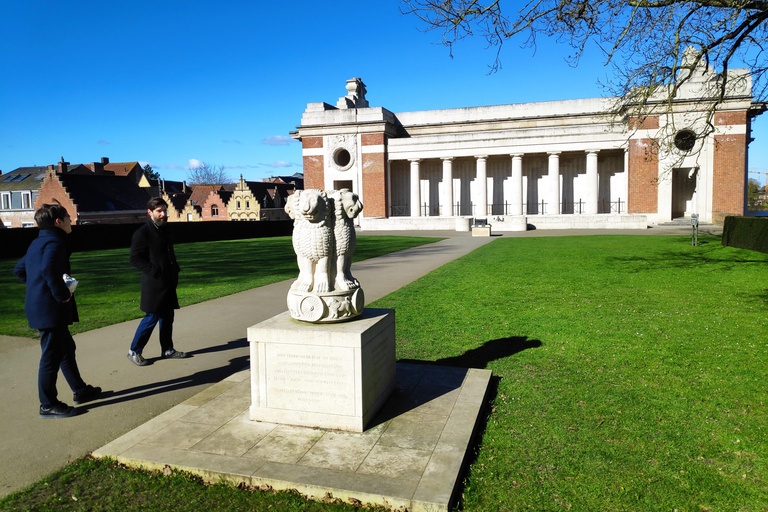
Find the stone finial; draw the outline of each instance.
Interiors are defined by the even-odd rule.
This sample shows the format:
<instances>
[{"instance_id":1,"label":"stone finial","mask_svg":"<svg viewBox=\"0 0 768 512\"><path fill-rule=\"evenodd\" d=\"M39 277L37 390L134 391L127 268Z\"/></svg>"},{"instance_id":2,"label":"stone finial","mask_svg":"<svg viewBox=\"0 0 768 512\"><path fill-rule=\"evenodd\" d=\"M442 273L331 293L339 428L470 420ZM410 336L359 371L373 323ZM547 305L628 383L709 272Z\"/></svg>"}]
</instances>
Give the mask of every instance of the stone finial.
<instances>
[{"instance_id":1,"label":"stone finial","mask_svg":"<svg viewBox=\"0 0 768 512\"><path fill-rule=\"evenodd\" d=\"M342 109L353 108L368 108L370 103L365 99L366 89L365 85L360 78L354 77L346 81L347 96L341 97L337 103L337 107Z\"/></svg>"}]
</instances>

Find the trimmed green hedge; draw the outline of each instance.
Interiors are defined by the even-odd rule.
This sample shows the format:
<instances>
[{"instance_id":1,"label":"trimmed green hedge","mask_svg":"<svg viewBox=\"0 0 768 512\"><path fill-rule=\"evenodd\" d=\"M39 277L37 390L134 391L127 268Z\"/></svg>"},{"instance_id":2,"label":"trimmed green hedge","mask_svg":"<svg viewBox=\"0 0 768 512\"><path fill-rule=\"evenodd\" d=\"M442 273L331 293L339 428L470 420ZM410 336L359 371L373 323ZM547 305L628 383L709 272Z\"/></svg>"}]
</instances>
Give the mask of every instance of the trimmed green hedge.
<instances>
[{"instance_id":1,"label":"trimmed green hedge","mask_svg":"<svg viewBox=\"0 0 768 512\"><path fill-rule=\"evenodd\" d=\"M768 217L745 217L729 216L725 218L722 239L722 245L768 253Z\"/></svg>"}]
</instances>

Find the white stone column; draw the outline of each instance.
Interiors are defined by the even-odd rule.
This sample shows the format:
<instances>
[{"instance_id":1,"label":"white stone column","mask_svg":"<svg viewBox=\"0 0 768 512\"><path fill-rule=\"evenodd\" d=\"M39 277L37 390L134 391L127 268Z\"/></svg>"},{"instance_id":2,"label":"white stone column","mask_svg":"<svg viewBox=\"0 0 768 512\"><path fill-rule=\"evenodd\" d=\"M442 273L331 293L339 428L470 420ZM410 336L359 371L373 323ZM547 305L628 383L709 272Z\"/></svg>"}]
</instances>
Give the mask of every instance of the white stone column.
<instances>
[{"instance_id":1,"label":"white stone column","mask_svg":"<svg viewBox=\"0 0 768 512\"><path fill-rule=\"evenodd\" d=\"M420 159L412 159L410 162L410 196L411 210L410 215L416 217L421 216L420 172Z\"/></svg>"},{"instance_id":2,"label":"white stone column","mask_svg":"<svg viewBox=\"0 0 768 512\"><path fill-rule=\"evenodd\" d=\"M624 165L623 180L619 200L623 199L625 203L621 209L621 213L629 213L628 209L629 207L629 146L624 149Z\"/></svg>"},{"instance_id":3,"label":"white stone column","mask_svg":"<svg viewBox=\"0 0 768 512\"><path fill-rule=\"evenodd\" d=\"M474 215L480 218L488 216L488 204L487 181L487 155L476 156L476 177L478 185L478 190L477 194L478 202L478 207Z\"/></svg>"},{"instance_id":4,"label":"white stone column","mask_svg":"<svg viewBox=\"0 0 768 512\"><path fill-rule=\"evenodd\" d=\"M443 188L441 198L442 212L441 216L446 216L448 217L453 216L453 191L452 162L453 158L443 158Z\"/></svg>"},{"instance_id":5,"label":"white stone column","mask_svg":"<svg viewBox=\"0 0 768 512\"><path fill-rule=\"evenodd\" d=\"M509 198L511 205L510 215L523 215L523 187L522 164L522 154L512 154L511 185L511 194Z\"/></svg>"},{"instance_id":6,"label":"white stone column","mask_svg":"<svg viewBox=\"0 0 768 512\"><path fill-rule=\"evenodd\" d=\"M547 214L554 215L560 215L560 187L559 164L559 156L560 152L549 152L548 170L549 194L545 201L547 210L546 209Z\"/></svg>"},{"instance_id":7,"label":"white stone column","mask_svg":"<svg viewBox=\"0 0 768 512\"><path fill-rule=\"evenodd\" d=\"M590 215L594 215L598 213L599 186L598 167L598 154L599 150L587 150L586 163L586 177L587 187L585 201L585 208L584 213Z\"/></svg>"}]
</instances>

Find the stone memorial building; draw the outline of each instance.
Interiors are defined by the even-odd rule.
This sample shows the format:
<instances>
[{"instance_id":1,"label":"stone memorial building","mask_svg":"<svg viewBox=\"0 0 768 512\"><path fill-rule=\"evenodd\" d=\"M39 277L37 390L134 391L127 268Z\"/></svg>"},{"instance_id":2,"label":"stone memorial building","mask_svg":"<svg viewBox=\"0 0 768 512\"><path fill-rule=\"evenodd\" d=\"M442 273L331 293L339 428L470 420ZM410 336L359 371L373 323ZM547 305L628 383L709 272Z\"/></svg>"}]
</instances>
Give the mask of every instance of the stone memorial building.
<instances>
[{"instance_id":1,"label":"stone memorial building","mask_svg":"<svg viewBox=\"0 0 768 512\"><path fill-rule=\"evenodd\" d=\"M366 206L358 221L362 229L468 230L471 219L486 219L495 231L584 228L639 228L697 214L703 223L721 223L725 216L744 214L750 120L764 110L764 104L753 102L749 70L729 70L729 90L712 117L713 131L704 137L697 136L707 121L707 104L700 101L704 90L718 78L712 69L703 64L680 89L670 116L664 112L640 118L610 114L617 98L585 99L394 113L385 108L368 106L365 85L359 77L346 81L347 94L333 106L323 102L309 103L293 136L302 142L305 189L351 189Z\"/></svg>"}]
</instances>

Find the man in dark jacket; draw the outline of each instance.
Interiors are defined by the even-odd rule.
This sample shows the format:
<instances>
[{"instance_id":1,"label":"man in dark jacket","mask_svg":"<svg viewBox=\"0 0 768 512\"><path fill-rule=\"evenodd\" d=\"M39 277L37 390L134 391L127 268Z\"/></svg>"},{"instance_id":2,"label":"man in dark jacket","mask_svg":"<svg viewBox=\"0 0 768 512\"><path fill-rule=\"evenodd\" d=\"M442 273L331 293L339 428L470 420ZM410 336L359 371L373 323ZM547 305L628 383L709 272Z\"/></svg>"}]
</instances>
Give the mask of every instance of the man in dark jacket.
<instances>
[{"instance_id":1,"label":"man in dark jacket","mask_svg":"<svg viewBox=\"0 0 768 512\"><path fill-rule=\"evenodd\" d=\"M95 399L101 394L101 388L88 385L82 379L75 358L76 346L67 326L79 320L73 292L76 282L68 286L65 282L70 273L69 250L66 237L72 230L70 215L61 204L45 204L35 212L35 220L40 230L38 237L32 242L26 254L15 266L14 273L21 282L26 284L25 312L30 327L39 330L41 338L41 356L38 375L38 388L40 404L39 415L44 418L63 418L75 415L78 410L58 400L56 384L59 368L74 394L74 403L79 404Z\"/></svg>"},{"instance_id":2,"label":"man in dark jacket","mask_svg":"<svg viewBox=\"0 0 768 512\"><path fill-rule=\"evenodd\" d=\"M147 204L149 221L134 233L130 250L130 263L141 272L141 293L140 308L145 314L137 329L127 357L131 361L140 367L149 363L141 354L155 327L159 323L160 332L161 358L181 359L186 357L185 352L175 351L172 338L174 310L179 308L176 291L178 280L179 268L167 228L167 203L161 198L153 198Z\"/></svg>"}]
</instances>

